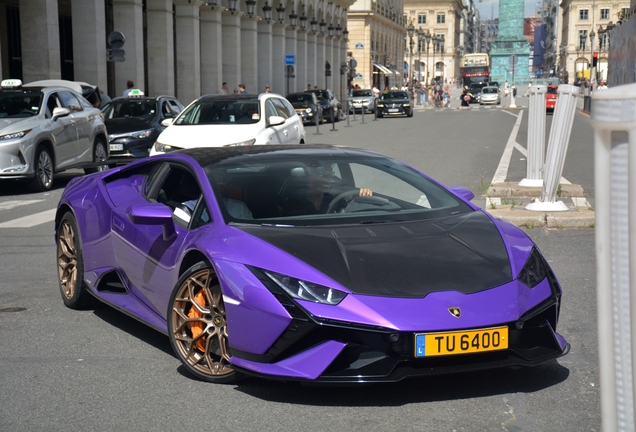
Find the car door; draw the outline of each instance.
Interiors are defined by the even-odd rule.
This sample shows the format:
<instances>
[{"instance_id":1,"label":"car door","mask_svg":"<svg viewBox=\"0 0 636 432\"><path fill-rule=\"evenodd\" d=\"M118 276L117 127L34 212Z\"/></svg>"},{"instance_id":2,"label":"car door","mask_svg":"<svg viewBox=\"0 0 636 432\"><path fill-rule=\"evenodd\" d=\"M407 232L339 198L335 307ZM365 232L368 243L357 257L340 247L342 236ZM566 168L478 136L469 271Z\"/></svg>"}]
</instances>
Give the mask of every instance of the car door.
<instances>
[{"instance_id":1,"label":"car door","mask_svg":"<svg viewBox=\"0 0 636 432\"><path fill-rule=\"evenodd\" d=\"M50 119L50 129L54 146L56 168L61 168L71 164L78 153L78 146L76 120L71 114L53 119L52 115L55 108L66 108L58 92L50 93L46 102L46 117Z\"/></svg>"},{"instance_id":2,"label":"car door","mask_svg":"<svg viewBox=\"0 0 636 432\"><path fill-rule=\"evenodd\" d=\"M90 117L92 108L90 110L83 105L75 94L70 91L60 91L59 95L63 105L71 111L70 117L74 120L76 131L76 150L75 155L71 158L71 162L92 161L92 143L91 138L92 122Z\"/></svg>"},{"instance_id":3,"label":"car door","mask_svg":"<svg viewBox=\"0 0 636 432\"><path fill-rule=\"evenodd\" d=\"M163 163L150 175L146 187L146 203L163 203L173 211L174 232L166 237L163 226L157 225L134 224L127 215L129 205L118 206L114 212L112 225L114 250L119 264L129 283L131 292L148 306L161 316L165 316L169 294L176 282L176 273L175 268L179 263L182 246L192 231L200 226L210 222L209 212L201 193L201 189L193 173L184 165Z\"/></svg>"},{"instance_id":4,"label":"car door","mask_svg":"<svg viewBox=\"0 0 636 432\"><path fill-rule=\"evenodd\" d=\"M275 107L278 116L285 118L285 123L276 127L280 135L278 144L298 144L300 141L300 127L302 127L295 111L289 102L285 99L273 97L269 99Z\"/></svg>"}]
</instances>

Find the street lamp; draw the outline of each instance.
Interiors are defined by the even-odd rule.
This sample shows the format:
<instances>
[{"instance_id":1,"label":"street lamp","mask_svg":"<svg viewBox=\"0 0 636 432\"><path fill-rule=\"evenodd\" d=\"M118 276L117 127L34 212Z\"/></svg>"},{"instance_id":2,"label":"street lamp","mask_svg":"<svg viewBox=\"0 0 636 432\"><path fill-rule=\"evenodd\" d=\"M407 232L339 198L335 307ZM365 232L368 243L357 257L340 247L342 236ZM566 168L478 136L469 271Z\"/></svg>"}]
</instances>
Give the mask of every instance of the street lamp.
<instances>
[{"instance_id":1,"label":"street lamp","mask_svg":"<svg viewBox=\"0 0 636 432\"><path fill-rule=\"evenodd\" d=\"M284 17L285 9L285 8L282 3L280 3L276 10L278 15L278 22L283 25L285 16Z\"/></svg>"},{"instance_id":2,"label":"street lamp","mask_svg":"<svg viewBox=\"0 0 636 432\"><path fill-rule=\"evenodd\" d=\"M310 23L310 27L313 34L317 33L316 32L317 25L318 23L315 17L315 15L312 19L312 21Z\"/></svg>"},{"instance_id":3,"label":"street lamp","mask_svg":"<svg viewBox=\"0 0 636 432\"><path fill-rule=\"evenodd\" d=\"M590 81L594 80L595 81L596 81L596 77L593 68L594 70L593 63L593 57L594 45L595 33L593 27L591 31L589 34L590 42L591 42L590 51L591 55L590 66ZM593 85L592 83L589 84Z\"/></svg>"},{"instance_id":4,"label":"street lamp","mask_svg":"<svg viewBox=\"0 0 636 432\"><path fill-rule=\"evenodd\" d=\"M292 29L295 29L297 23L298 15L294 12L296 11L291 11L293 12L289 15L290 21L290 25Z\"/></svg>"},{"instance_id":5,"label":"street lamp","mask_svg":"<svg viewBox=\"0 0 636 432\"><path fill-rule=\"evenodd\" d=\"M231 13L233 16L233 14L236 10L236 8L237 0L228 0L228 9Z\"/></svg>"},{"instance_id":6,"label":"street lamp","mask_svg":"<svg viewBox=\"0 0 636 432\"><path fill-rule=\"evenodd\" d=\"M329 24L328 29L327 27L329 37L333 37L334 32L335 28L333 25L334 24Z\"/></svg>"},{"instance_id":7,"label":"street lamp","mask_svg":"<svg viewBox=\"0 0 636 432\"><path fill-rule=\"evenodd\" d=\"M415 30L413 23L411 22L408 26L407 28L407 32L409 37L410 59L409 66L409 74L411 78L410 80L409 78L409 83L410 83L412 79L413 61L413 50L414 44L413 37Z\"/></svg>"},{"instance_id":8,"label":"street lamp","mask_svg":"<svg viewBox=\"0 0 636 432\"><path fill-rule=\"evenodd\" d=\"M267 0L262 8L263 14L264 12L265 19L268 23L271 21L272 13L272 7L268 4Z\"/></svg>"},{"instance_id":9,"label":"street lamp","mask_svg":"<svg viewBox=\"0 0 636 432\"><path fill-rule=\"evenodd\" d=\"M256 0L245 0L247 12L247 15L251 18L254 14L255 7L256 3Z\"/></svg>"},{"instance_id":10,"label":"street lamp","mask_svg":"<svg viewBox=\"0 0 636 432\"><path fill-rule=\"evenodd\" d=\"M326 23L324 20L324 18L323 17L319 25L320 27L320 32L323 36L325 33L325 28L327 24Z\"/></svg>"},{"instance_id":11,"label":"street lamp","mask_svg":"<svg viewBox=\"0 0 636 432\"><path fill-rule=\"evenodd\" d=\"M427 28L426 34L425 32L424 36L426 43L426 53L427 57L426 66L426 83L428 86L429 82L429 47L431 39L431 35L428 29Z\"/></svg>"},{"instance_id":12,"label":"street lamp","mask_svg":"<svg viewBox=\"0 0 636 432\"><path fill-rule=\"evenodd\" d=\"M304 10L299 18L300 22L300 26L301 30L305 30L306 28L306 23L308 18L305 13Z\"/></svg>"}]
</instances>

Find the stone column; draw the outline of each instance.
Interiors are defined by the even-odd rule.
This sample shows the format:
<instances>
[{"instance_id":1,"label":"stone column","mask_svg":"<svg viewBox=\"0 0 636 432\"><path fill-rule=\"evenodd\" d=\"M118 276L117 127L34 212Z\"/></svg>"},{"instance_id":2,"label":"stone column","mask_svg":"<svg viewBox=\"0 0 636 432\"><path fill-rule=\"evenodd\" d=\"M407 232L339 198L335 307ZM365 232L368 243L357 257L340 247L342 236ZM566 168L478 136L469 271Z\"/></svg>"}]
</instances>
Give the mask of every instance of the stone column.
<instances>
[{"instance_id":1,"label":"stone column","mask_svg":"<svg viewBox=\"0 0 636 432\"><path fill-rule=\"evenodd\" d=\"M296 37L296 30L290 27L286 28L286 36L285 55L294 55L296 60L294 67L295 72L294 74L297 78L296 71L297 66ZM285 91L291 93L297 91L298 82L296 78L287 78L286 70L284 73L285 85ZM287 89L287 83L290 86Z\"/></svg>"},{"instance_id":2,"label":"stone column","mask_svg":"<svg viewBox=\"0 0 636 432\"><path fill-rule=\"evenodd\" d=\"M307 66L306 83L303 83L303 89L307 84L311 84L312 88L316 85L318 85L317 80L316 68L317 60L317 52L316 35L310 32L307 35L307 60L306 64Z\"/></svg>"},{"instance_id":3,"label":"stone column","mask_svg":"<svg viewBox=\"0 0 636 432\"><path fill-rule=\"evenodd\" d=\"M176 38L176 62L177 68L176 75L177 79L176 96L185 106L201 95L201 75L200 32L199 11L202 1L196 0L174 0L175 12Z\"/></svg>"},{"instance_id":4,"label":"stone column","mask_svg":"<svg viewBox=\"0 0 636 432\"><path fill-rule=\"evenodd\" d=\"M325 77L325 39L324 35L317 35L316 40L316 81L315 85L316 85L320 88L327 88L327 83Z\"/></svg>"},{"instance_id":5,"label":"stone column","mask_svg":"<svg viewBox=\"0 0 636 432\"><path fill-rule=\"evenodd\" d=\"M258 89L263 89L269 84L271 88L271 91L275 93L284 94L284 89L273 87L272 74L273 39L272 30L272 25L264 20L262 20L257 22L258 38L258 53L257 51L258 69L257 80Z\"/></svg>"},{"instance_id":6,"label":"stone column","mask_svg":"<svg viewBox=\"0 0 636 432\"><path fill-rule=\"evenodd\" d=\"M241 74L242 66L240 52L241 54L241 36L240 13L233 15L226 11L222 15L222 31L223 51L222 60L223 80L227 82L230 90L236 89L241 82L242 78Z\"/></svg>"},{"instance_id":7,"label":"stone column","mask_svg":"<svg viewBox=\"0 0 636 432\"><path fill-rule=\"evenodd\" d=\"M228 82L223 76L223 49L222 26L222 13L220 8L211 9L204 6L200 11L201 27L201 90L202 94L212 94L217 93L221 87L223 82ZM228 88L235 84L229 83Z\"/></svg>"},{"instance_id":8,"label":"stone column","mask_svg":"<svg viewBox=\"0 0 636 432\"><path fill-rule=\"evenodd\" d=\"M106 57L105 6L103 2L81 2L75 1L71 3L73 43L73 57L74 79L96 85L102 90L107 91Z\"/></svg>"},{"instance_id":9,"label":"stone column","mask_svg":"<svg viewBox=\"0 0 636 432\"><path fill-rule=\"evenodd\" d=\"M20 4L20 23L23 82L28 83L34 81L46 79L60 79L61 75L58 9L57 0L22 0Z\"/></svg>"},{"instance_id":10,"label":"stone column","mask_svg":"<svg viewBox=\"0 0 636 432\"><path fill-rule=\"evenodd\" d=\"M276 48L273 50L272 61L272 69L273 79L271 84L279 93L284 94L286 89L285 72L285 55L286 51L285 40L285 25L277 24L273 24L273 46Z\"/></svg>"},{"instance_id":11,"label":"stone column","mask_svg":"<svg viewBox=\"0 0 636 432\"><path fill-rule=\"evenodd\" d=\"M307 77L307 32L300 29L297 33L297 37L296 50L297 54L296 59L296 77L295 81L296 87L296 91L301 91L305 90L308 82Z\"/></svg>"},{"instance_id":12,"label":"stone column","mask_svg":"<svg viewBox=\"0 0 636 432\"><path fill-rule=\"evenodd\" d=\"M135 88L145 89L144 72L144 50L143 31L142 0L113 0L113 14L114 30L119 31L123 34L126 40L123 48L126 52L126 60L123 62L115 62L115 94L112 96L121 96L122 92L128 87L126 85L128 80L132 80L135 84Z\"/></svg>"},{"instance_id":13,"label":"stone column","mask_svg":"<svg viewBox=\"0 0 636 432\"><path fill-rule=\"evenodd\" d=\"M172 95L176 95L175 82L174 33L172 4L172 0L148 0L146 10L147 34L147 40L146 45L148 52L148 84L147 82L148 95L154 96L163 94Z\"/></svg>"},{"instance_id":14,"label":"stone column","mask_svg":"<svg viewBox=\"0 0 636 432\"><path fill-rule=\"evenodd\" d=\"M241 68L241 77L242 81L246 86L246 91L251 94L258 94L265 91L265 86L258 87L257 73L258 67L257 59L258 41L257 25L258 17L249 17L245 14L241 20L241 43L240 47L242 67Z\"/></svg>"}]
</instances>

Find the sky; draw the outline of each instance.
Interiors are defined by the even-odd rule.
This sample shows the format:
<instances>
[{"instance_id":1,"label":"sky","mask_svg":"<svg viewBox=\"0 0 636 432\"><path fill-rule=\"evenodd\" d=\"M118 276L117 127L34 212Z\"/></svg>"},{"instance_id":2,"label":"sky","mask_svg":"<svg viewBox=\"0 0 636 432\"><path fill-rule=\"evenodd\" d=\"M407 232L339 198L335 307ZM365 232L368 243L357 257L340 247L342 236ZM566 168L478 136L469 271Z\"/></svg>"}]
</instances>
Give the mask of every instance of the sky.
<instances>
[{"instance_id":1,"label":"sky","mask_svg":"<svg viewBox=\"0 0 636 432\"><path fill-rule=\"evenodd\" d=\"M478 0L474 0L480 13L480 18L483 19L498 18L499 9L499 0L482 0L480 3ZM541 3L540 1L532 0L525 0L525 5L524 18L537 13L536 12L537 8L537 4Z\"/></svg>"}]
</instances>

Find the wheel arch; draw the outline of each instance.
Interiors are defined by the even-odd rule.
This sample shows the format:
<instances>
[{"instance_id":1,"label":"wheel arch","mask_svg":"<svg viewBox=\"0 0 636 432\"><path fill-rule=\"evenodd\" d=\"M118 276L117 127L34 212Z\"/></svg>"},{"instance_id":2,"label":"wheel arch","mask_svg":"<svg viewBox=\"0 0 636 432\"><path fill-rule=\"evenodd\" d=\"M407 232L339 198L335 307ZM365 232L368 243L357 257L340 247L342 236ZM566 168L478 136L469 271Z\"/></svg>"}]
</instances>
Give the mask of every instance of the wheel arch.
<instances>
[{"instance_id":1,"label":"wheel arch","mask_svg":"<svg viewBox=\"0 0 636 432\"><path fill-rule=\"evenodd\" d=\"M51 141L47 138L46 138L36 143L33 152L33 158L32 162L35 167L35 159L37 155L37 151L41 146L46 148L51 156L52 160L53 169L54 173L57 172L56 155L54 147Z\"/></svg>"},{"instance_id":2,"label":"wheel arch","mask_svg":"<svg viewBox=\"0 0 636 432\"><path fill-rule=\"evenodd\" d=\"M55 225L56 236L57 234L57 230L61 221L62 217L68 212L70 212L75 218L77 220L75 213L71 207L71 206L65 203L64 203L57 209L55 217Z\"/></svg>"},{"instance_id":3,"label":"wheel arch","mask_svg":"<svg viewBox=\"0 0 636 432\"><path fill-rule=\"evenodd\" d=\"M211 262L211 261L205 254L198 250L194 249L187 252L183 258L180 265L178 274L179 278L184 272L197 263L202 261L206 261ZM213 265L215 273L217 272Z\"/></svg>"}]
</instances>

